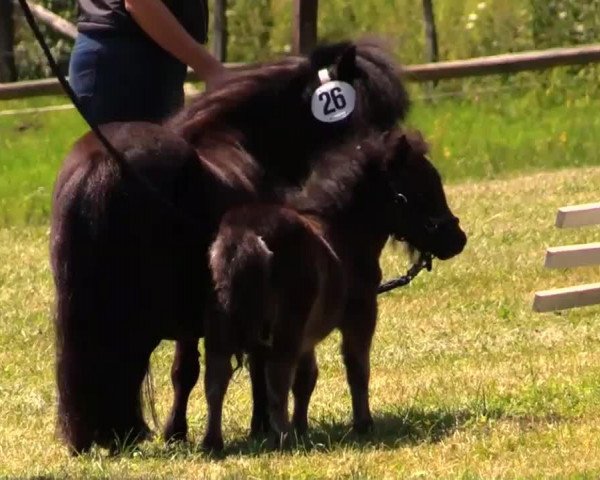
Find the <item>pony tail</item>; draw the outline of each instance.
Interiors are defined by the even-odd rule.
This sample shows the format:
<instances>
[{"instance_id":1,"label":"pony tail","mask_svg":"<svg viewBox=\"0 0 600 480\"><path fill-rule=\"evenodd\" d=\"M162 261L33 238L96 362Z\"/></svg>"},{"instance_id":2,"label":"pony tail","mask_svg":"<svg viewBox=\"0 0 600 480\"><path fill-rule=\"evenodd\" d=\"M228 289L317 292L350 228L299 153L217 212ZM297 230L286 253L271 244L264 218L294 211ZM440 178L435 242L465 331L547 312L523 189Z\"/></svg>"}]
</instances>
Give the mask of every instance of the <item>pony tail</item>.
<instances>
[{"instance_id":1,"label":"pony tail","mask_svg":"<svg viewBox=\"0 0 600 480\"><path fill-rule=\"evenodd\" d=\"M58 425L61 435L74 453L83 453L91 448L97 428L97 409L88 404L89 390L86 380L86 345L79 345L81 335L86 329L83 321L89 319L92 314L90 307L91 299L88 294L90 285L86 285L83 277L90 259L81 248L91 242L79 213L80 193L68 191L68 184L61 193L60 202L56 194L51 231L51 247L52 267L56 291L56 304L54 317L56 354L56 372L58 392ZM71 196L70 200L64 200L65 196Z\"/></svg>"},{"instance_id":2,"label":"pony tail","mask_svg":"<svg viewBox=\"0 0 600 480\"><path fill-rule=\"evenodd\" d=\"M110 448L121 447L149 436L149 430L142 417L141 385L148 368L149 353L133 346L118 328L120 320L107 313L102 296L112 280L104 275L101 246L107 234L105 221L112 191L117 180L118 171L113 165L103 162L78 163L75 168L65 168L57 182L52 206L51 243L51 260L56 293L56 307L54 321L56 340L56 374L58 394L58 425L60 433L72 452L78 454L88 451L94 443Z\"/></svg>"},{"instance_id":3,"label":"pony tail","mask_svg":"<svg viewBox=\"0 0 600 480\"><path fill-rule=\"evenodd\" d=\"M221 340L230 343L239 365L240 352L261 345L268 345L271 339L273 320L270 305L270 276L272 252L262 238L249 230L244 230L237 235L219 236L210 251L210 267L215 286L218 308L224 318L216 321L222 322L222 333ZM236 339L228 337L231 332L240 332ZM208 331L215 331L209 327Z\"/></svg>"}]
</instances>

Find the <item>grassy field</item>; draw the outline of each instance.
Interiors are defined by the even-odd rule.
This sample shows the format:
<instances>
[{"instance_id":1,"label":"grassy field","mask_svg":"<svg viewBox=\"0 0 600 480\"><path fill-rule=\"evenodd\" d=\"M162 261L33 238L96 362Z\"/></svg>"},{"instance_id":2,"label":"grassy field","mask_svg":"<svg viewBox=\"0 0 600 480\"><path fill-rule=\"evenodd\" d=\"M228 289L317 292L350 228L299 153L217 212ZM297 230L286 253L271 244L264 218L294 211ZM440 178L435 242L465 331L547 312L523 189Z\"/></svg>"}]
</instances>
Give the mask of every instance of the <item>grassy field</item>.
<instances>
[{"instance_id":1,"label":"grassy field","mask_svg":"<svg viewBox=\"0 0 600 480\"><path fill-rule=\"evenodd\" d=\"M246 440L250 403L246 371L240 373L232 385L225 409L226 456L209 458L197 447L204 428L206 408L199 388L195 393L190 410L192 444L166 447L158 439L120 457L109 458L101 450L74 460L54 436L55 404L51 315L52 295L47 243L49 201L53 180L65 152L86 127L73 111L0 117L0 477L160 478L321 477L372 478L597 478L600 474L600 307L594 307L562 314L532 314L531 303L534 290L599 280L600 268L545 272L542 267L545 246L598 240L598 230L558 231L551 225L558 205L598 200L600 170L597 152L600 133L599 100L575 90L564 97L539 89L528 91L484 92L471 91L463 98L417 99L409 122L423 130L433 145L433 158L448 182L451 203L470 237L466 251L457 259L436 265L433 273L420 276L410 288L381 297L379 326L374 345L371 393L376 429L363 439L350 434L350 403L335 334L318 349L321 374L311 409L311 433L300 448L284 454ZM173 346L165 342L153 356L158 412L163 419L172 398L168 373ZM389 248L382 259L389 277L407 266L402 251ZM0 103L0 110L65 102L62 98Z\"/></svg>"},{"instance_id":2,"label":"grassy field","mask_svg":"<svg viewBox=\"0 0 600 480\"><path fill-rule=\"evenodd\" d=\"M415 100L409 123L421 129L432 144L432 155L447 181L452 183L469 180L501 178L517 174L554 168L596 165L600 163L598 156L598 139L600 135L600 98L580 93L581 82L564 95L551 90L545 91L540 89L478 92L474 90L462 97L445 97L426 102L421 96ZM46 223L53 181L62 159L72 144L86 129L76 112L69 111L11 116L0 116L0 226L17 225L42 225ZM56 103L66 103L65 98L44 98L25 101L0 102L0 111Z\"/></svg>"},{"instance_id":3,"label":"grassy field","mask_svg":"<svg viewBox=\"0 0 600 480\"><path fill-rule=\"evenodd\" d=\"M562 314L535 314L531 312L532 293L537 289L599 279L599 268L547 272L542 269L544 247L550 244L592 241L598 234L598 230L558 231L552 226L555 208L566 203L596 200L600 184L600 168L580 168L499 180L457 183L449 188L450 201L470 236L467 250L457 260L435 264L434 271L419 278L410 288L381 297L380 320L372 354L372 407L376 422L375 432L361 439L349 433L350 403L337 345L339 340L336 334L317 349L321 372L310 414L311 431L302 447L286 453L272 452L246 439L250 403L246 371L239 374L232 384L225 406L226 455L221 458L206 457L197 446L205 424L205 406L198 388L190 407L192 445L165 447L157 440L115 459L97 451L82 458L70 458L54 436L55 406L51 312L52 296L47 257L47 227L8 227L0 231L0 477L163 478L342 478L597 478L600 474L600 309L594 307ZM173 345L164 343L153 357L159 414L163 419L171 398L168 371ZM389 249L383 259L388 276L404 268L403 252Z\"/></svg>"}]
</instances>

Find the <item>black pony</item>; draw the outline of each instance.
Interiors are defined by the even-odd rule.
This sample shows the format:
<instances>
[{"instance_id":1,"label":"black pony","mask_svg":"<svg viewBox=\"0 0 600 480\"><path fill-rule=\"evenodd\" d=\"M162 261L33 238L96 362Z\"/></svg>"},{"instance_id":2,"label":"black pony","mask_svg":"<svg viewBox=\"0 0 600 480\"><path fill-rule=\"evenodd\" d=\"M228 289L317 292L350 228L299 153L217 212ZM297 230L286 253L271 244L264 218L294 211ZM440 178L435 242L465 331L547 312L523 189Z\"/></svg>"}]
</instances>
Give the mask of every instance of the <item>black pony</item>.
<instances>
[{"instance_id":1,"label":"black pony","mask_svg":"<svg viewBox=\"0 0 600 480\"><path fill-rule=\"evenodd\" d=\"M255 204L234 208L224 216L216 239L210 250L210 265L216 292L216 308L206 319L205 337L206 365L205 390L209 413L204 448L222 449L221 421L223 400L232 371L231 358L249 352L255 407L252 424L263 429L271 428L279 438L287 436L291 427L288 411L289 391L293 391L295 402L293 424L299 434L306 432L308 407L318 374L314 347L335 328L342 333L342 352L352 399L353 425L357 433L366 432L372 424L369 402L369 354L377 316L377 289L381 280L379 257L388 236L407 242L411 248L430 253L443 260L463 251L466 237L448 206L439 174L427 158L425 146L419 135L394 131L381 139L380 132L336 149L315 162L316 166L304 189L291 197L285 205ZM327 181L335 171L336 182Z\"/></svg>"},{"instance_id":2,"label":"black pony","mask_svg":"<svg viewBox=\"0 0 600 480\"><path fill-rule=\"evenodd\" d=\"M149 431L142 414L140 394L150 355L161 339L179 339L172 377L176 392L174 408L165 435L183 437L186 431L185 414L188 393L198 377L197 339L203 335L202 315L211 286L206 253L224 212L232 206L261 199L275 199L279 187L298 184L309 174L311 155L365 129L387 130L407 115L408 99L394 63L381 47L369 42L343 43L317 48L310 58L293 58L247 69L217 89L197 98L177 116L162 126L143 123L110 124L101 128L110 141L125 157L129 168L121 169L91 132L77 141L65 161L56 181L52 207L51 260L57 299L55 316L59 426L68 446L75 452L85 451L95 443L109 447L144 439ZM351 84L357 93L355 111L343 121L326 125L313 117L310 105L312 94L322 81L321 69L331 77Z\"/></svg>"}]
</instances>

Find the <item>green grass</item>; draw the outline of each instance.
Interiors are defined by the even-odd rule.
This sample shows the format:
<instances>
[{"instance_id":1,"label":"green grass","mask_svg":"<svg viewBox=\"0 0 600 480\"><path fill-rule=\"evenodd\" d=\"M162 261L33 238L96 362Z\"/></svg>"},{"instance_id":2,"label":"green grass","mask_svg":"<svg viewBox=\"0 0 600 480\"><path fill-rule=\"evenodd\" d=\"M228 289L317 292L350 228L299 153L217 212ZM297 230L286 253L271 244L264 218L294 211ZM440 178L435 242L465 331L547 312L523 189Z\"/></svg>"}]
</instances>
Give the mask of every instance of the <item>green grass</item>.
<instances>
[{"instance_id":1,"label":"green grass","mask_svg":"<svg viewBox=\"0 0 600 480\"><path fill-rule=\"evenodd\" d=\"M23 224L42 224L48 221L50 200L53 182L62 160L77 137L86 131L83 120L73 111L61 111L51 113L25 114L14 116L0 116L0 225ZM59 97L51 97L24 101L12 101L0 102L0 111L67 103L66 99Z\"/></svg>"},{"instance_id":2,"label":"green grass","mask_svg":"<svg viewBox=\"0 0 600 480\"><path fill-rule=\"evenodd\" d=\"M598 280L599 267L547 272L542 268L545 246L598 240L597 228L561 231L552 226L557 206L596 200L600 186L600 168L580 168L491 181L457 183L448 189L450 202L470 236L465 253L450 262L436 262L432 273L421 275L411 287L381 297L379 324L373 348L371 394L376 427L372 434L360 439L350 433L350 403L338 349L338 335L329 338L317 349L321 373L310 412L311 431L303 446L286 453L273 452L246 439L250 407L249 388L246 371L236 376L226 400L224 422L227 451L222 458L207 457L198 447L205 424L206 411L200 387L194 393L190 408L191 445L166 447L157 440L113 459L98 450L81 458L71 458L54 436L55 408L51 315L52 291L48 267L46 226L0 228L0 459L0 477L159 478L335 478L598 478L600 471L600 306L558 314L533 314L530 309L534 290ZM158 412L163 420L172 397L168 371L173 345L165 342L153 356ZM387 276L404 270L405 261L401 250L388 249L383 260Z\"/></svg>"},{"instance_id":3,"label":"green grass","mask_svg":"<svg viewBox=\"0 0 600 480\"><path fill-rule=\"evenodd\" d=\"M422 99L416 100L409 122L422 130L432 145L432 156L447 181L453 183L470 179L501 178L523 172L531 172L546 169L600 164L597 140L600 136L600 100L575 90L564 98L554 92L526 91L521 90L495 93L486 92L479 94L475 91L460 99L452 98L428 102ZM62 159L72 143L87 129L75 111L62 112L0 116L0 225L42 225L47 222L52 185ZM0 111L50 103L66 103L65 98L32 99L26 102L0 102Z\"/></svg>"},{"instance_id":4,"label":"green grass","mask_svg":"<svg viewBox=\"0 0 600 480\"><path fill-rule=\"evenodd\" d=\"M360 439L349 432L350 405L335 334L318 349L321 374L311 409L311 435L299 449L278 454L246 439L250 403L246 371L233 382L225 409L225 434L228 448L224 458L207 457L197 446L205 424L206 408L198 387L190 408L192 445L165 447L158 439L115 459L99 451L78 459L70 458L54 434L55 400L51 314L53 296L48 268L47 227L52 184L62 158L85 127L74 111L0 117L0 477L162 478L239 477L466 478L597 478L600 474L600 312L599 306L560 314L537 315L530 310L534 290L598 280L600 268L546 272L542 267L545 246L598 240L598 229L559 231L552 227L557 206L597 200L600 181L598 150L600 101L575 89L564 97L540 90L479 93L472 90L464 99L417 100L409 123L422 129L432 144L432 156L449 184L450 201L470 236L467 250L456 260L436 264L434 272L418 278L410 288L381 297L380 321L373 349L372 407L377 423L373 434ZM164 343L153 357L158 409L163 420L172 398L168 371L173 345ZM401 252L390 248L382 259L388 276L402 272L407 265ZM0 110L64 103L59 97L0 103Z\"/></svg>"}]
</instances>

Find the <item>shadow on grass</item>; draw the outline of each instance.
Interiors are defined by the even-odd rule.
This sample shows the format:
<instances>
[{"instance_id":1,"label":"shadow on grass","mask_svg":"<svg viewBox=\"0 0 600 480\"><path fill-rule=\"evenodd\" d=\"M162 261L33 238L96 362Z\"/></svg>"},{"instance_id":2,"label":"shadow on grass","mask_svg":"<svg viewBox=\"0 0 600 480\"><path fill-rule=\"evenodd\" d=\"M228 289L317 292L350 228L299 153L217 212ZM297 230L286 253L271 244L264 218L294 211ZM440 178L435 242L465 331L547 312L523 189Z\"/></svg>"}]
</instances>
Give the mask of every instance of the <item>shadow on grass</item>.
<instances>
[{"instance_id":1,"label":"shadow on grass","mask_svg":"<svg viewBox=\"0 0 600 480\"><path fill-rule=\"evenodd\" d=\"M288 447L282 451L292 454L318 452L328 453L340 450L385 449L395 449L405 446L413 446L421 444L434 444L443 440L458 431L480 422L484 424L502 419L520 424L522 428L529 428L539 423L560 422L562 418L552 414L545 416L515 415L498 408L475 407L454 410L444 409L425 409L413 407L374 415L374 429L368 433L360 435L353 432L349 421L312 421L308 434L300 438L293 438ZM225 450L221 452L205 452L200 445L201 436L197 437L194 442L165 445L159 442L122 452L116 456L136 456L150 458L184 459L194 457L201 457L215 461L221 460L233 455L253 457L275 452L274 441L272 437L252 438L244 434L233 437L225 438Z\"/></svg>"},{"instance_id":2,"label":"shadow on grass","mask_svg":"<svg viewBox=\"0 0 600 480\"><path fill-rule=\"evenodd\" d=\"M308 434L300 438L293 438L289 447L284 450L291 453L330 452L342 449L389 449L426 443L436 443L451 435L471 422L482 413L478 410L461 409L457 410L408 408L374 415L374 427L371 432L361 435L353 433L350 421L312 421ZM196 438L196 443L164 445L153 445L143 452L142 456L154 458L160 457L179 458L201 455L217 461L231 455L254 456L265 454L275 451L273 438L266 437L255 439L245 435L239 435L235 437L225 438L225 451L217 453L205 453ZM502 417L502 411L486 411L486 419Z\"/></svg>"}]
</instances>

